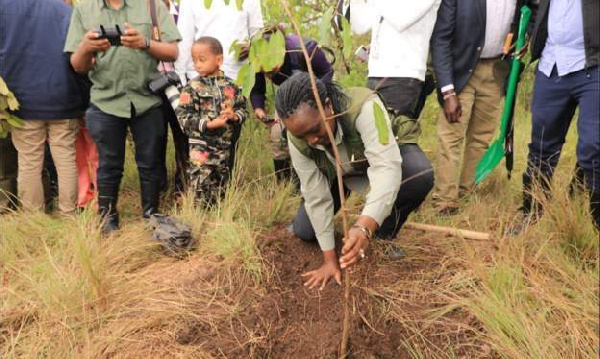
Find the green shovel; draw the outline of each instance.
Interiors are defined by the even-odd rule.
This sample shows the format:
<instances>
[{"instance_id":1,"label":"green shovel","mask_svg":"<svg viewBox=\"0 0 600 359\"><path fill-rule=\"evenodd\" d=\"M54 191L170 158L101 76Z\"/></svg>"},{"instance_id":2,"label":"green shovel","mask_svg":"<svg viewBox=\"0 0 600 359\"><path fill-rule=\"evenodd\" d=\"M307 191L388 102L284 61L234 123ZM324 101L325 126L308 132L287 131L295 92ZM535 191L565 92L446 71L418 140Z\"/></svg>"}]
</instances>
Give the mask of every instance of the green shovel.
<instances>
[{"instance_id":1,"label":"green shovel","mask_svg":"<svg viewBox=\"0 0 600 359\"><path fill-rule=\"evenodd\" d=\"M513 56L509 76L507 90L504 107L501 120L499 137L492 143L477 165L475 173L475 183L478 184L483 181L500 162L505 156L509 179L512 170L513 162L513 119L518 85L523 66L523 64L518 57L518 51L525 46L526 38L526 32L531 16L531 9L527 6L523 6L520 11L520 17L517 42Z\"/></svg>"}]
</instances>

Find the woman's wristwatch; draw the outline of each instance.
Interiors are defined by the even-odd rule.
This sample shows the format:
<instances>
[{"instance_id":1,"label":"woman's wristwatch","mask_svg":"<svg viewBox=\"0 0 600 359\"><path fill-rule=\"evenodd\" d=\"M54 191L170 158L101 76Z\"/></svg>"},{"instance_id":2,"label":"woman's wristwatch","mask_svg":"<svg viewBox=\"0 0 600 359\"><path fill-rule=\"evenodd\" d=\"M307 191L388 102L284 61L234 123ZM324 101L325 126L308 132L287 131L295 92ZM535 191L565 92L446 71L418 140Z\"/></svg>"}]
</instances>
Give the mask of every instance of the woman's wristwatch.
<instances>
[{"instance_id":1,"label":"woman's wristwatch","mask_svg":"<svg viewBox=\"0 0 600 359\"><path fill-rule=\"evenodd\" d=\"M356 228L362 231L369 241L372 239L373 232L367 227L360 224L355 224L351 227L354 228Z\"/></svg>"}]
</instances>

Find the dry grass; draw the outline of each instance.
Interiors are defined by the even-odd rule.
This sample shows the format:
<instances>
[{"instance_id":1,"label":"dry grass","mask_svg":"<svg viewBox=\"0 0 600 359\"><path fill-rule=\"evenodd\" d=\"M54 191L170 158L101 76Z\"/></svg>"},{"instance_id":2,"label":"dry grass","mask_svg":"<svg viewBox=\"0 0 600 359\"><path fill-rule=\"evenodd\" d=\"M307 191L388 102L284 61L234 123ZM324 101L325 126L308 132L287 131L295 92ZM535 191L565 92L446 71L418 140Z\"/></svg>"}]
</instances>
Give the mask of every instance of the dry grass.
<instances>
[{"instance_id":1,"label":"dry grass","mask_svg":"<svg viewBox=\"0 0 600 359\"><path fill-rule=\"evenodd\" d=\"M262 260L260 250L261 232L290 220L299 199L291 195L291 187L274 184L264 129L253 123L247 124L241 141L236 175L224 200L211 211L194 208L188 200L180 207L167 210L190 224L199 240L197 249L181 261L166 256L138 217L137 174L133 166L127 166L122 199L123 228L116 236L101 239L97 215L88 212L74 218L14 213L0 218L0 357L104 358L109 357L222 357L235 347L251 348L261 340L248 327L240 337L239 313L263 295L263 284L273 274L273 267ZM354 294L366 296L372 305L357 312L376 331L393 321L404 334L400 341L413 358L459 358L467 349L479 357L532 358L594 358L599 354L599 250L598 233L593 231L584 194L571 200L565 192L574 162L575 131L570 132L554 185L554 196L540 222L514 238L502 234L513 221L520 198L520 175L525 165L525 147L529 131L529 116L524 105L517 109L517 157L513 181L508 181L500 168L474 194L465 199L460 215L439 219L427 203L412 220L490 232L496 238L492 242L470 241L405 230L399 235L408 257L400 263L381 262L376 272L361 275L391 276L386 285L360 287ZM423 147L431 159L435 157L435 102L429 102L424 115ZM355 209L361 202L357 197L351 201ZM402 269L403 276L393 275Z\"/></svg>"}]
</instances>

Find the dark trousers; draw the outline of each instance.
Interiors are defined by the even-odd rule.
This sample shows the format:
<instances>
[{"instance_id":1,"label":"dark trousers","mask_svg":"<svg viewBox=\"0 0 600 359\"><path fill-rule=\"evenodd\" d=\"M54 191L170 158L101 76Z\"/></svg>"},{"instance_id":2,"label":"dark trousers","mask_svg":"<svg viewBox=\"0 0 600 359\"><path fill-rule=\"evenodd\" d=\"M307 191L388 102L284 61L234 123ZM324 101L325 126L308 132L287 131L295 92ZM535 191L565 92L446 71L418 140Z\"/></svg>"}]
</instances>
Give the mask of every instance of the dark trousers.
<instances>
[{"instance_id":1,"label":"dark trousers","mask_svg":"<svg viewBox=\"0 0 600 359\"><path fill-rule=\"evenodd\" d=\"M159 170L161 145L165 135L162 107L154 107L142 114L137 114L132 106L132 113L130 118L120 118L103 112L93 105L86 111L87 125L90 133L97 146L99 155L99 166L97 172L98 196L99 207L101 214L116 214L116 207L119 189L124 167L127 129L131 130L135 147L135 158L138 169L141 189L141 198L143 214L147 216L157 211L159 202L159 195L161 174Z\"/></svg>"},{"instance_id":2,"label":"dark trousers","mask_svg":"<svg viewBox=\"0 0 600 359\"><path fill-rule=\"evenodd\" d=\"M387 78L375 77L369 77L367 85L371 89L376 91L382 96L387 107L392 109L401 115L407 116L412 119L418 119L424 105L426 96L429 94L422 96L424 88L424 83L417 79L411 78L391 77Z\"/></svg>"},{"instance_id":3,"label":"dark trousers","mask_svg":"<svg viewBox=\"0 0 600 359\"><path fill-rule=\"evenodd\" d=\"M407 219L408 215L419 207L433 187L434 182L433 171L429 161L418 145L414 144L405 144L400 146L400 152L403 159L402 168L402 176L403 180L391 213L384 221L374 235L380 239L391 240L395 238L398 232ZM316 240L316 235L305 208L304 200L302 200L300 207L296 216L293 221L293 227L295 235L304 241L311 242ZM334 202L334 213L340 209L341 203L338 190L337 181L334 181L331 191ZM350 193L348 189L344 188L346 195Z\"/></svg>"},{"instance_id":4,"label":"dark trousers","mask_svg":"<svg viewBox=\"0 0 600 359\"><path fill-rule=\"evenodd\" d=\"M586 184L591 193L591 208L596 224L600 224L600 213L598 206L600 186L600 68L596 66L591 69L583 70L563 76L559 76L554 68L549 78L538 70L536 74L532 108L532 134L528 157L528 165L523 177L524 187L524 210L529 211L539 209L539 204L534 203L531 191L533 185L540 185L547 195L552 176L559 159L565 138L576 109L579 107L579 117L577 121L577 128L579 137L576 150L578 163L584 174Z\"/></svg>"},{"instance_id":5,"label":"dark trousers","mask_svg":"<svg viewBox=\"0 0 600 359\"><path fill-rule=\"evenodd\" d=\"M160 160L159 169L161 176L161 191L165 191L168 186L168 177L166 165L167 146L168 138L168 129L170 126L174 144L176 171L174 181L175 192L183 192L185 188L186 170L189 157L189 150L188 139L180 126L174 111L170 104L164 95L162 95L164 119L163 123L165 135L161 144L159 160Z\"/></svg>"}]
</instances>

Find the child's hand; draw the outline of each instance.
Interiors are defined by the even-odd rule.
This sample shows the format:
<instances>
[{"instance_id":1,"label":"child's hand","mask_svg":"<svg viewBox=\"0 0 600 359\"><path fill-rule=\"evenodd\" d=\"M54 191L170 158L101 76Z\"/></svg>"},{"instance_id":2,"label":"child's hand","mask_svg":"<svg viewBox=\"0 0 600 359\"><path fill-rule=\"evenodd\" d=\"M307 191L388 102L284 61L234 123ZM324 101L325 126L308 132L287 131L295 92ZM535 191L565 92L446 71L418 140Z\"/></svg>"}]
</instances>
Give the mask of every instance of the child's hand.
<instances>
[{"instance_id":1,"label":"child's hand","mask_svg":"<svg viewBox=\"0 0 600 359\"><path fill-rule=\"evenodd\" d=\"M238 122L237 121L239 120L232 107L227 106L223 108L220 114L221 117L224 117L232 121Z\"/></svg>"},{"instance_id":2,"label":"child's hand","mask_svg":"<svg viewBox=\"0 0 600 359\"><path fill-rule=\"evenodd\" d=\"M219 129L225 127L228 121L228 119L227 118L223 116L219 116L213 120L208 122L206 126L207 126L207 129L212 130Z\"/></svg>"}]
</instances>

